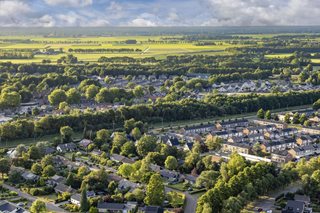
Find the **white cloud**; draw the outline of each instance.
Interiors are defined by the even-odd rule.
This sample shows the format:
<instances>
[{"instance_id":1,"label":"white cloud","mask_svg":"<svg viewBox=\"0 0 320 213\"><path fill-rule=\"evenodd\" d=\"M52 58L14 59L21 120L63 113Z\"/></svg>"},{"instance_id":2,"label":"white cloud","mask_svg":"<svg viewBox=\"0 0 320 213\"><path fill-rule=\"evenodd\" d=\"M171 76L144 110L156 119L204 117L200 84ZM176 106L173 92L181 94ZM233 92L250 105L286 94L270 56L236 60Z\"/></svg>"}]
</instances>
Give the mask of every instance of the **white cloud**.
<instances>
[{"instance_id":1,"label":"white cloud","mask_svg":"<svg viewBox=\"0 0 320 213\"><path fill-rule=\"evenodd\" d=\"M1 1L0 2L0 15L1 17L16 16L26 14L32 11L30 6L26 3L22 1L14 0L3 0Z\"/></svg>"},{"instance_id":2,"label":"white cloud","mask_svg":"<svg viewBox=\"0 0 320 213\"><path fill-rule=\"evenodd\" d=\"M52 6L56 6L61 5L59 6L76 7L83 7L88 6L93 4L93 0L44 0L47 4Z\"/></svg>"},{"instance_id":3,"label":"white cloud","mask_svg":"<svg viewBox=\"0 0 320 213\"><path fill-rule=\"evenodd\" d=\"M290 0L286 1L272 0L263 0L265 1L257 0L199 0L200 3L204 4L204 9L207 5L209 9L205 11L210 15L210 19L203 22L204 25L238 25L242 26L257 25L314 25L319 24L318 20L320 17L320 0Z\"/></svg>"},{"instance_id":4,"label":"white cloud","mask_svg":"<svg viewBox=\"0 0 320 213\"><path fill-rule=\"evenodd\" d=\"M157 24L149 20L142 18L137 18L135 19L130 22L129 21L129 26L142 27L148 27L157 26Z\"/></svg>"}]
</instances>

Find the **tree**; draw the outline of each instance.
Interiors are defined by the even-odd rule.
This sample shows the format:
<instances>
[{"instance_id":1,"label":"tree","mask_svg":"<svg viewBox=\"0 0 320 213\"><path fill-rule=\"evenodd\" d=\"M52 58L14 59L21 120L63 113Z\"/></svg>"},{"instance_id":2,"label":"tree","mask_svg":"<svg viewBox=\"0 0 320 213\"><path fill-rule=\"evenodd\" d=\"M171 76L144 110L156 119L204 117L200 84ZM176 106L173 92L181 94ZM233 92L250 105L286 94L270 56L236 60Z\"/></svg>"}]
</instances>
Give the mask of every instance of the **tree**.
<instances>
[{"instance_id":1,"label":"tree","mask_svg":"<svg viewBox=\"0 0 320 213\"><path fill-rule=\"evenodd\" d=\"M317 101L313 103L313 109L316 110L320 109L320 99L317 100Z\"/></svg>"},{"instance_id":2,"label":"tree","mask_svg":"<svg viewBox=\"0 0 320 213\"><path fill-rule=\"evenodd\" d=\"M124 124L124 127L127 133L129 133L133 130L135 126L135 121L136 123L135 119L128 119L130 120L126 120Z\"/></svg>"},{"instance_id":3,"label":"tree","mask_svg":"<svg viewBox=\"0 0 320 213\"><path fill-rule=\"evenodd\" d=\"M265 114L265 119L266 119L270 120L271 118L271 111L269 110L267 110Z\"/></svg>"},{"instance_id":4,"label":"tree","mask_svg":"<svg viewBox=\"0 0 320 213\"><path fill-rule=\"evenodd\" d=\"M286 123L290 123L290 117L291 117L289 113L286 113L284 117L284 122Z\"/></svg>"},{"instance_id":5,"label":"tree","mask_svg":"<svg viewBox=\"0 0 320 213\"><path fill-rule=\"evenodd\" d=\"M31 146L28 151L29 157L29 158L34 160L42 158L41 157L41 153L40 149L36 146Z\"/></svg>"},{"instance_id":6,"label":"tree","mask_svg":"<svg viewBox=\"0 0 320 213\"><path fill-rule=\"evenodd\" d=\"M71 127L67 126L64 126L60 128L60 134L63 142L70 142L71 140L72 135L73 133L73 129Z\"/></svg>"},{"instance_id":7,"label":"tree","mask_svg":"<svg viewBox=\"0 0 320 213\"><path fill-rule=\"evenodd\" d=\"M30 212L33 213L43 213L47 212L46 204L42 201L38 199L36 200L32 203L32 204L30 208Z\"/></svg>"},{"instance_id":8,"label":"tree","mask_svg":"<svg viewBox=\"0 0 320 213\"><path fill-rule=\"evenodd\" d=\"M41 164L37 163L34 163L31 168L31 170L34 174L39 175L40 175L42 171L42 167Z\"/></svg>"},{"instance_id":9,"label":"tree","mask_svg":"<svg viewBox=\"0 0 320 213\"><path fill-rule=\"evenodd\" d=\"M293 116L292 121L293 124L298 124L299 123L300 115L297 111Z\"/></svg>"},{"instance_id":10,"label":"tree","mask_svg":"<svg viewBox=\"0 0 320 213\"><path fill-rule=\"evenodd\" d=\"M131 164L123 163L123 164L119 166L118 170L118 174L119 174L124 177L127 178L129 178L134 171L134 169L132 165Z\"/></svg>"},{"instance_id":11,"label":"tree","mask_svg":"<svg viewBox=\"0 0 320 213\"><path fill-rule=\"evenodd\" d=\"M209 134L206 139L205 143L209 150L217 150L221 148L223 141L223 139L219 137L215 136L213 136L210 134Z\"/></svg>"},{"instance_id":12,"label":"tree","mask_svg":"<svg viewBox=\"0 0 320 213\"><path fill-rule=\"evenodd\" d=\"M154 137L150 135L143 135L139 140L136 145L137 151L140 156L145 156L150 152L154 151L157 146L157 142L156 144L157 139Z\"/></svg>"},{"instance_id":13,"label":"tree","mask_svg":"<svg viewBox=\"0 0 320 213\"><path fill-rule=\"evenodd\" d=\"M155 174L153 175L152 175L146 188L146 196L144 200L144 202L148 205L155 205L160 206L163 204L165 197L165 190L163 182L161 177L160 174Z\"/></svg>"},{"instance_id":14,"label":"tree","mask_svg":"<svg viewBox=\"0 0 320 213\"><path fill-rule=\"evenodd\" d=\"M99 91L99 87L95 85L91 85L87 87L85 91L85 97L89 100L93 100L95 96L96 96Z\"/></svg>"},{"instance_id":15,"label":"tree","mask_svg":"<svg viewBox=\"0 0 320 213\"><path fill-rule=\"evenodd\" d=\"M143 89L141 85L139 85L135 87L133 91L134 96L138 98L142 97L144 94L144 93Z\"/></svg>"},{"instance_id":16,"label":"tree","mask_svg":"<svg viewBox=\"0 0 320 213\"><path fill-rule=\"evenodd\" d=\"M306 120L307 122L307 117L305 113L302 113L299 119L299 123L303 125L305 122Z\"/></svg>"},{"instance_id":17,"label":"tree","mask_svg":"<svg viewBox=\"0 0 320 213\"><path fill-rule=\"evenodd\" d=\"M67 100L67 96L65 91L61 89L56 89L52 91L48 97L48 101L49 99L50 104L55 106L62 102L66 101Z\"/></svg>"},{"instance_id":18,"label":"tree","mask_svg":"<svg viewBox=\"0 0 320 213\"><path fill-rule=\"evenodd\" d=\"M208 170L210 171L205 171L201 172L201 173L198 177L196 181L196 186L199 187L204 187L209 190L209 189L213 187L217 181L218 178L220 174L218 171L214 171Z\"/></svg>"},{"instance_id":19,"label":"tree","mask_svg":"<svg viewBox=\"0 0 320 213\"><path fill-rule=\"evenodd\" d=\"M56 172L55 171L54 167L51 165L46 166L43 170L42 173L42 174L47 177L49 177L54 176Z\"/></svg>"},{"instance_id":20,"label":"tree","mask_svg":"<svg viewBox=\"0 0 320 213\"><path fill-rule=\"evenodd\" d=\"M66 92L67 98L67 102L70 104L76 104L80 103L81 99L81 95L77 89L76 88L72 88L70 89Z\"/></svg>"},{"instance_id":21,"label":"tree","mask_svg":"<svg viewBox=\"0 0 320 213\"><path fill-rule=\"evenodd\" d=\"M90 207L89 213L99 213L99 211L97 207L91 206L93 207Z\"/></svg>"},{"instance_id":22,"label":"tree","mask_svg":"<svg viewBox=\"0 0 320 213\"><path fill-rule=\"evenodd\" d=\"M258 110L257 115L258 118L263 119L265 117L265 113L263 109L262 108Z\"/></svg>"},{"instance_id":23,"label":"tree","mask_svg":"<svg viewBox=\"0 0 320 213\"><path fill-rule=\"evenodd\" d=\"M49 165L53 165L53 159L52 155L48 155L44 156L41 160L41 164L42 168L44 168Z\"/></svg>"},{"instance_id":24,"label":"tree","mask_svg":"<svg viewBox=\"0 0 320 213\"><path fill-rule=\"evenodd\" d=\"M135 140L139 140L141 136L141 132L139 128L137 127L135 127L131 132L131 134Z\"/></svg>"},{"instance_id":25,"label":"tree","mask_svg":"<svg viewBox=\"0 0 320 213\"><path fill-rule=\"evenodd\" d=\"M14 91L12 92L5 92L3 90L0 96L0 105L6 108L9 107L18 107L20 105L21 101L21 95L18 93Z\"/></svg>"},{"instance_id":26,"label":"tree","mask_svg":"<svg viewBox=\"0 0 320 213\"><path fill-rule=\"evenodd\" d=\"M120 154L125 156L129 156L137 154L136 153L136 148L134 144L134 142L130 141L126 142L121 148L121 152Z\"/></svg>"},{"instance_id":27,"label":"tree","mask_svg":"<svg viewBox=\"0 0 320 213\"><path fill-rule=\"evenodd\" d=\"M10 170L10 166L11 167L9 159L5 158L1 158L3 159L0 159L0 173L2 173L2 180L4 176L4 174L8 174Z\"/></svg>"},{"instance_id":28,"label":"tree","mask_svg":"<svg viewBox=\"0 0 320 213\"><path fill-rule=\"evenodd\" d=\"M87 197L87 188L85 185L82 189L81 193L80 206L80 211L83 212L87 212L89 210L90 206L90 204Z\"/></svg>"},{"instance_id":29,"label":"tree","mask_svg":"<svg viewBox=\"0 0 320 213\"><path fill-rule=\"evenodd\" d=\"M178 163L177 159L173 156L168 156L165 161L165 167L170 170L174 170L178 167Z\"/></svg>"}]
</instances>

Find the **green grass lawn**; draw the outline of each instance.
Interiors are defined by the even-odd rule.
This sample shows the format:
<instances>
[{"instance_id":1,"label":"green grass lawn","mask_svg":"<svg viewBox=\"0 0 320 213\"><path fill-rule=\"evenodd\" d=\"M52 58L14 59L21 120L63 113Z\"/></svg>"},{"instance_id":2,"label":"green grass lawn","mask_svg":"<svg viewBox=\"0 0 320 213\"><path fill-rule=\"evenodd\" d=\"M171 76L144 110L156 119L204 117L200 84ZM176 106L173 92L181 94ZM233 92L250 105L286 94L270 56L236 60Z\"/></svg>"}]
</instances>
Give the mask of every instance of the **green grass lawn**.
<instances>
[{"instance_id":1,"label":"green grass lawn","mask_svg":"<svg viewBox=\"0 0 320 213\"><path fill-rule=\"evenodd\" d=\"M167 187L181 191L185 191L184 184L182 183L178 183L176 184L168 184Z\"/></svg>"},{"instance_id":2,"label":"green grass lawn","mask_svg":"<svg viewBox=\"0 0 320 213\"><path fill-rule=\"evenodd\" d=\"M35 138L18 139L9 141L1 141L0 144L0 148L11 148L15 147L20 144L22 144L29 145L34 144L41 141L46 141L53 142L54 138L56 137L60 137L60 134L54 134L50 135L46 135L41 137ZM75 132L73 136L74 139L79 138L81 138L83 133L81 132Z\"/></svg>"}]
</instances>

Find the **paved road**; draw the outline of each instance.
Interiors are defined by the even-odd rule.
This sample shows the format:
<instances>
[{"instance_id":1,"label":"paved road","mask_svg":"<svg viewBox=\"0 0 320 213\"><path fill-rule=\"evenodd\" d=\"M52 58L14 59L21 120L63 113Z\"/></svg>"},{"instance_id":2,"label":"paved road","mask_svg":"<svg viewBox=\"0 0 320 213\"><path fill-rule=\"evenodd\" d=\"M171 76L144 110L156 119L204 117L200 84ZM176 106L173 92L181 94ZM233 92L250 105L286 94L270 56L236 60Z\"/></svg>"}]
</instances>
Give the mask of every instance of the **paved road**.
<instances>
[{"instance_id":1,"label":"paved road","mask_svg":"<svg viewBox=\"0 0 320 213\"><path fill-rule=\"evenodd\" d=\"M2 186L7 189L17 192L19 196L25 198L30 201L32 202L36 200L38 198L36 197L31 195L23 192L20 190L7 184L3 183ZM58 206L52 203L46 203L46 206L49 211L60 213L63 212L68 212Z\"/></svg>"},{"instance_id":2,"label":"paved road","mask_svg":"<svg viewBox=\"0 0 320 213\"><path fill-rule=\"evenodd\" d=\"M268 196L264 196L262 199L258 200L254 203L254 207L253 209L256 213L259 208L260 208L264 210L270 210L274 209L275 198L284 193L284 194L289 192L293 193L297 191L297 190L301 188L301 183L297 182L292 184L291 184L283 189L273 192Z\"/></svg>"},{"instance_id":3,"label":"paved road","mask_svg":"<svg viewBox=\"0 0 320 213\"><path fill-rule=\"evenodd\" d=\"M167 193L171 191L173 191L185 194L186 200L185 199L184 213L195 213L196 211L197 201L197 197L195 196L190 195L188 192L182 192L178 190L173 189L168 187L165 187L165 192Z\"/></svg>"}]
</instances>

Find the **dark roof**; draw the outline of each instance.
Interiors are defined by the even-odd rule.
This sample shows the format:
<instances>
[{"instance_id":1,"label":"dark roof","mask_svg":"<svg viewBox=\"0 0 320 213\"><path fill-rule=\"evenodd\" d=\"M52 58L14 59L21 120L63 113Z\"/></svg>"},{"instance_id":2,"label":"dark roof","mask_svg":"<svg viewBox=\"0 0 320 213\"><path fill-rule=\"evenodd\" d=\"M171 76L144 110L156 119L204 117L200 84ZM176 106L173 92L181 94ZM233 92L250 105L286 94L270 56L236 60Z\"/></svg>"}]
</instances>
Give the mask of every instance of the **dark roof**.
<instances>
[{"instance_id":1,"label":"dark roof","mask_svg":"<svg viewBox=\"0 0 320 213\"><path fill-rule=\"evenodd\" d=\"M305 206L304 202L291 200L288 200L287 204L284 211L281 212L286 213L302 213L304 212L304 208Z\"/></svg>"},{"instance_id":2,"label":"dark roof","mask_svg":"<svg viewBox=\"0 0 320 213\"><path fill-rule=\"evenodd\" d=\"M21 213L26 212L25 209L22 208L14 204L7 201L1 201L0 204L0 212L13 212L15 209L15 213Z\"/></svg>"},{"instance_id":3,"label":"dark roof","mask_svg":"<svg viewBox=\"0 0 320 213\"><path fill-rule=\"evenodd\" d=\"M78 200L76 201L81 201L81 195L79 194L75 194L71 196L71 199Z\"/></svg>"},{"instance_id":4,"label":"dark roof","mask_svg":"<svg viewBox=\"0 0 320 213\"><path fill-rule=\"evenodd\" d=\"M97 206L98 209L114 210L123 210L125 208L125 204L121 203L113 203L103 202L99 202Z\"/></svg>"},{"instance_id":5,"label":"dark roof","mask_svg":"<svg viewBox=\"0 0 320 213\"><path fill-rule=\"evenodd\" d=\"M172 146L178 146L180 144L179 141L176 137L170 137L169 140Z\"/></svg>"},{"instance_id":6,"label":"dark roof","mask_svg":"<svg viewBox=\"0 0 320 213\"><path fill-rule=\"evenodd\" d=\"M160 175L163 177L168 178L176 178L180 175L176 172L175 172L168 170L164 169L160 171Z\"/></svg>"},{"instance_id":7,"label":"dark roof","mask_svg":"<svg viewBox=\"0 0 320 213\"><path fill-rule=\"evenodd\" d=\"M146 206L143 211L143 212L148 213L163 213L164 211L162 207L156 206Z\"/></svg>"},{"instance_id":8,"label":"dark roof","mask_svg":"<svg viewBox=\"0 0 320 213\"><path fill-rule=\"evenodd\" d=\"M71 187L64 184L59 184L61 183L57 184L57 185L54 189L59 192L72 192L73 190Z\"/></svg>"}]
</instances>

